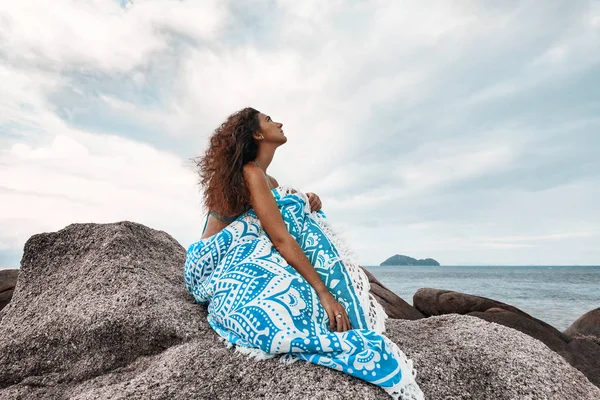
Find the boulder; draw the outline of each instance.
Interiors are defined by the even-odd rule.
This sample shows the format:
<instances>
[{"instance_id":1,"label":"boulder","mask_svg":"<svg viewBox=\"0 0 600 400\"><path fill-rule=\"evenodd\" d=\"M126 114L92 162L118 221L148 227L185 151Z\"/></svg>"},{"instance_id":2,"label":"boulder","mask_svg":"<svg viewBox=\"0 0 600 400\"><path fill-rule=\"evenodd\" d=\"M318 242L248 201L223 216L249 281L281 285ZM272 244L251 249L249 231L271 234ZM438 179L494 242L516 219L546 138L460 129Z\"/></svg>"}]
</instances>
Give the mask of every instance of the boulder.
<instances>
[{"instance_id":1,"label":"boulder","mask_svg":"<svg viewBox=\"0 0 600 400\"><path fill-rule=\"evenodd\" d=\"M532 316L513 306L494 300L488 298L442 289L422 288L417 291L413 297L413 304L415 308L427 316L449 314L453 313L462 314L468 314L474 312L485 312L491 309L496 309L491 311L505 310L520 316L531 320L542 327L545 335L553 335L565 342L570 341L570 338L552 326L541 320L537 319ZM515 330L518 324L514 324Z\"/></svg>"},{"instance_id":2,"label":"boulder","mask_svg":"<svg viewBox=\"0 0 600 400\"><path fill-rule=\"evenodd\" d=\"M417 369L417 380L428 399L576 399L593 398L600 393L598 388L594 386L560 356L536 339L510 328L469 316L453 314L411 321L389 320L387 335L411 357ZM570 377L560 375L566 372Z\"/></svg>"},{"instance_id":3,"label":"boulder","mask_svg":"<svg viewBox=\"0 0 600 400\"><path fill-rule=\"evenodd\" d=\"M554 330L548 329L546 325L541 324L535 319L529 318L513 312L498 308L492 308L484 312L472 312L467 314L487 321L497 323L515 329L528 335L540 341L564 358L568 362L583 373L591 382L600 387L600 347L592 341L586 339L570 340L568 342L557 336Z\"/></svg>"},{"instance_id":4,"label":"boulder","mask_svg":"<svg viewBox=\"0 0 600 400\"><path fill-rule=\"evenodd\" d=\"M383 307L388 317L396 319L403 319L414 320L424 318L425 316L415 308L409 304L396 294L391 291L373 276L373 274L366 269L362 268L368 278L370 285L370 291L373 295Z\"/></svg>"},{"instance_id":5,"label":"boulder","mask_svg":"<svg viewBox=\"0 0 600 400\"><path fill-rule=\"evenodd\" d=\"M166 233L152 230L140 224L125 222L114 224L73 224L58 232L34 235L25 244L18 285L0 323L0 388L36 376L53 377L57 379L84 380L127 365L141 356L156 354L176 344L186 342L197 333L201 321L189 317L201 311L191 301L179 302L175 299L187 299L183 283L182 268L185 258L185 249Z\"/></svg>"},{"instance_id":6,"label":"boulder","mask_svg":"<svg viewBox=\"0 0 600 400\"><path fill-rule=\"evenodd\" d=\"M491 322L497 323L524 333L538 340L563 357L566 361L579 370L595 385L600 386L600 347L594 343L589 343L589 337L581 337L579 342L571 344L572 339L545 322L535 318L515 307L492 299L446 290L425 288L417 290L413 298L414 306L426 315L441 315L454 313L470 315Z\"/></svg>"},{"instance_id":7,"label":"boulder","mask_svg":"<svg viewBox=\"0 0 600 400\"><path fill-rule=\"evenodd\" d=\"M565 351L567 347L567 342L557 335L554 330L548 329L546 325L542 325L535 319L510 311L498 308L491 308L484 312L477 311L466 314L483 319L489 322L493 322L515 329L539 340L553 350L560 353Z\"/></svg>"},{"instance_id":8,"label":"boulder","mask_svg":"<svg viewBox=\"0 0 600 400\"><path fill-rule=\"evenodd\" d=\"M591 382L600 388L600 346L594 341L586 339L573 339L568 345L568 356L564 356L569 363L583 373Z\"/></svg>"},{"instance_id":9,"label":"boulder","mask_svg":"<svg viewBox=\"0 0 600 400\"><path fill-rule=\"evenodd\" d=\"M584 338L592 340L600 345L600 307L584 314L573 323L564 333L573 338Z\"/></svg>"},{"instance_id":10,"label":"boulder","mask_svg":"<svg viewBox=\"0 0 600 400\"><path fill-rule=\"evenodd\" d=\"M12 297L17 280L19 269L2 269L0 272L0 310L2 310L10 301Z\"/></svg>"},{"instance_id":11,"label":"boulder","mask_svg":"<svg viewBox=\"0 0 600 400\"><path fill-rule=\"evenodd\" d=\"M208 325L206 308L195 303L185 288L182 275L185 251L170 235L130 222L111 224L73 224L58 232L35 235L26 243L19 283L0 323L0 399L220 399L243 398L292 399L344 399L348 398L387 399L388 395L381 389L337 371L303 362L285 365L275 359L256 361L227 348ZM471 316L446 315L416 320L387 320L387 334L412 359L417 371L417 380L428 399L599 399L600 391L577 370L539 341L512 329Z\"/></svg>"}]
</instances>

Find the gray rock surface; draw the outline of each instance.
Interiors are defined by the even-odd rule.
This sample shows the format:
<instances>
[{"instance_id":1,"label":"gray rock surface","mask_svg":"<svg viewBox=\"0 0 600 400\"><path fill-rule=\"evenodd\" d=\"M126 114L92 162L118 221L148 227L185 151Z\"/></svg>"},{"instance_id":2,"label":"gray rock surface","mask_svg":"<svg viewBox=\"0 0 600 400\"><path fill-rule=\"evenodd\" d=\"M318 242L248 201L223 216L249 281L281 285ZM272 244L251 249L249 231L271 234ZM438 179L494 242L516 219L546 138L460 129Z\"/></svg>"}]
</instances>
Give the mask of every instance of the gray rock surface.
<instances>
[{"instance_id":1,"label":"gray rock surface","mask_svg":"<svg viewBox=\"0 0 600 400\"><path fill-rule=\"evenodd\" d=\"M26 243L21 274L12 301L3 311L4 317L0 322L0 399L222 399L255 398L278 399L345 399L349 398L388 399L387 394L381 389L336 371L302 362L285 366L275 359L257 362L226 348L207 324L205 308L194 303L184 286L182 272L185 250L167 234L130 222L112 224L75 224L55 233L35 235ZM600 390L541 342L512 329L469 316L449 315L416 320L388 320L388 334L413 361L418 374L417 379L428 399L600 399Z\"/></svg>"},{"instance_id":2,"label":"gray rock surface","mask_svg":"<svg viewBox=\"0 0 600 400\"><path fill-rule=\"evenodd\" d=\"M159 353L173 345L187 341L197 333L201 321L190 318L190 314L199 314L199 309L192 304L178 302L182 297L182 267L185 257L184 248L167 234L133 223L112 224L74 224L58 232L33 235L25 245L18 285L0 323L0 388L32 376L59 376L77 380L87 379L117 367L125 366L140 356Z\"/></svg>"},{"instance_id":3,"label":"gray rock surface","mask_svg":"<svg viewBox=\"0 0 600 400\"><path fill-rule=\"evenodd\" d=\"M17 280L19 269L2 269L0 272L0 310L2 310L10 301L12 297L13 293Z\"/></svg>"},{"instance_id":4,"label":"gray rock surface","mask_svg":"<svg viewBox=\"0 0 600 400\"><path fill-rule=\"evenodd\" d=\"M515 329L540 341L563 357L566 361L579 370L595 385L600 386L600 346L588 336L582 335L577 337L577 342L573 342L571 337L562 333L550 325L532 316L513 306L488 298L447 290L427 288L421 288L415 293L413 300L415 307L426 315L466 314Z\"/></svg>"},{"instance_id":5,"label":"gray rock surface","mask_svg":"<svg viewBox=\"0 0 600 400\"><path fill-rule=\"evenodd\" d=\"M474 317L453 314L428 318L415 321L393 321L388 326L388 335L410 355L418 370L418 382L430 399L600 399L600 389L592 385L579 371L572 367L561 357L539 341L517 331L494 323L490 323Z\"/></svg>"}]
</instances>

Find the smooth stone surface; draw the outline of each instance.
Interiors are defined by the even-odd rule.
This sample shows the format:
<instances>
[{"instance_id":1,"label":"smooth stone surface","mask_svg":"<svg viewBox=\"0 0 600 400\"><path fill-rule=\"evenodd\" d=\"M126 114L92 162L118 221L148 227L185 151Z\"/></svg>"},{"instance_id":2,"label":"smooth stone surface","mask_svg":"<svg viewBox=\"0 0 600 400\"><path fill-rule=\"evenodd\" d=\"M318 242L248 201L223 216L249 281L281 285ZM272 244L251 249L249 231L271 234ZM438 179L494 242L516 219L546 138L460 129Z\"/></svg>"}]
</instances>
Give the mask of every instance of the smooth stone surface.
<instances>
[{"instance_id":1,"label":"smooth stone surface","mask_svg":"<svg viewBox=\"0 0 600 400\"><path fill-rule=\"evenodd\" d=\"M594 341L600 345L600 308L597 308L586 313L576 320L564 333L569 336L575 338L586 338Z\"/></svg>"},{"instance_id":2,"label":"smooth stone surface","mask_svg":"<svg viewBox=\"0 0 600 400\"><path fill-rule=\"evenodd\" d=\"M515 307L492 299L448 290L428 288L421 288L413 295L413 303L414 307L427 316L449 314L453 313L462 314L468 314L472 312L485 312L490 309L500 309L509 311L534 321L538 324L544 327L547 332L553 334L562 340L567 342L571 339L549 324L530 315Z\"/></svg>"},{"instance_id":3,"label":"smooth stone surface","mask_svg":"<svg viewBox=\"0 0 600 400\"><path fill-rule=\"evenodd\" d=\"M16 285L19 272L19 269L2 269L0 272L0 311L9 303L11 299Z\"/></svg>"}]
</instances>

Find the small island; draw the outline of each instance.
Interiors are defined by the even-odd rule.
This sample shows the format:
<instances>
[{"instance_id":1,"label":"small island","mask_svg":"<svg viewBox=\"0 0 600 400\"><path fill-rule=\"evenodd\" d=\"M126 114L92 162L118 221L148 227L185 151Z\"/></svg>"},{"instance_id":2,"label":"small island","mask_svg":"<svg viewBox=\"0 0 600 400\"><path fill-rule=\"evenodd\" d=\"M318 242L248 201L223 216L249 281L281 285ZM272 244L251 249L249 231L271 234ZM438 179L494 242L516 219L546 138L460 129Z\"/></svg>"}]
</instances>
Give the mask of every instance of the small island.
<instances>
[{"instance_id":1,"label":"small island","mask_svg":"<svg viewBox=\"0 0 600 400\"><path fill-rule=\"evenodd\" d=\"M397 254L389 258L380 264L380 266L440 266L439 262L431 258L421 259L418 260L414 258L408 256L402 255Z\"/></svg>"}]
</instances>

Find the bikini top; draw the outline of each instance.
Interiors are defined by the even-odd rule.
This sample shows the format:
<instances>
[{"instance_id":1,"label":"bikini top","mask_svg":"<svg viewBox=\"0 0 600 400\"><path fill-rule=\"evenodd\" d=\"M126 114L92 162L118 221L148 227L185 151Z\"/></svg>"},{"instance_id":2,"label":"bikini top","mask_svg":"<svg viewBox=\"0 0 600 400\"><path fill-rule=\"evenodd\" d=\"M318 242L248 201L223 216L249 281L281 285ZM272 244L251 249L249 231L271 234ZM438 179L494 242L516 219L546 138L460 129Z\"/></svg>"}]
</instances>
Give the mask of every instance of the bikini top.
<instances>
[{"instance_id":1,"label":"bikini top","mask_svg":"<svg viewBox=\"0 0 600 400\"><path fill-rule=\"evenodd\" d=\"M210 213L209 211L209 215L224 223L228 225L236 219L237 219L237 215L236 217L232 217L222 216L216 213L211 211ZM271 184L268 177L265 172L265 177L267 181L269 188ZM256 160L255 159L255 163L260 169L260 166Z\"/></svg>"}]
</instances>

